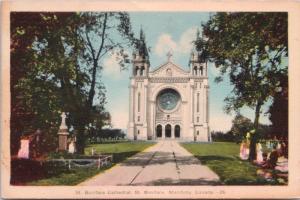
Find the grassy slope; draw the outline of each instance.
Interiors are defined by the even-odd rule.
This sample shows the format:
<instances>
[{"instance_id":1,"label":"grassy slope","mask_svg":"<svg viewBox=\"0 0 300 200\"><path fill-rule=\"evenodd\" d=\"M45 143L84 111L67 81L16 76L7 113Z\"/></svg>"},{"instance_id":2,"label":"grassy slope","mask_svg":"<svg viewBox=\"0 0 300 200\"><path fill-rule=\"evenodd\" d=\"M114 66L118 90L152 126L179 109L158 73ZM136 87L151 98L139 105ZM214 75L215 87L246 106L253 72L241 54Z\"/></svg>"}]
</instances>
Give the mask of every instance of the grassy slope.
<instances>
[{"instance_id":1,"label":"grassy slope","mask_svg":"<svg viewBox=\"0 0 300 200\"><path fill-rule=\"evenodd\" d=\"M200 160L202 164L206 165L218 174L221 180L224 184L231 185L241 185L262 184L266 184L260 179L256 176L256 170L258 169L247 161L243 161L239 159L239 145L234 143L220 142L215 142L213 143L182 143L181 145L194 155Z\"/></svg>"},{"instance_id":2,"label":"grassy slope","mask_svg":"<svg viewBox=\"0 0 300 200\"><path fill-rule=\"evenodd\" d=\"M95 144L88 146L85 150L85 154L89 155L91 153L91 149L94 148L97 153L108 154L113 154L113 160L114 164L118 163L135 154L153 145L155 143L143 142L122 142L118 143ZM63 169L59 171L54 172L55 176L51 176L51 177L31 182L26 184L27 185L76 185L81 182L103 171L108 168L98 169L94 167L88 168L76 168L69 170Z\"/></svg>"}]
</instances>

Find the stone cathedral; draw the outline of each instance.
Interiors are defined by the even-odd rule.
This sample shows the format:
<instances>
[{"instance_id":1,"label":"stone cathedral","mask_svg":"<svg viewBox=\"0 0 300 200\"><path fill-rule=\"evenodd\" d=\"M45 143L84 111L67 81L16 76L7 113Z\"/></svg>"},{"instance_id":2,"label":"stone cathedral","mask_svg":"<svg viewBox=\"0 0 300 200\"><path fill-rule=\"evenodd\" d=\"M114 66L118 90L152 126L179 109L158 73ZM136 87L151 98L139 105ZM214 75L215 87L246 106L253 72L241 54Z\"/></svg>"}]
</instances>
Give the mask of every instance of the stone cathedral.
<instances>
[{"instance_id":1,"label":"stone cathedral","mask_svg":"<svg viewBox=\"0 0 300 200\"><path fill-rule=\"evenodd\" d=\"M127 135L130 140L155 140L174 139L188 141L211 141L209 131L208 98L209 94L207 62L201 60L200 51L192 50L189 65L189 70L185 70L171 61L171 53L167 53L167 58L165 63L151 71L147 48L145 42L143 33L141 32L140 40L136 50L133 54L133 58L132 75L130 79L130 93L129 118Z\"/></svg>"}]
</instances>

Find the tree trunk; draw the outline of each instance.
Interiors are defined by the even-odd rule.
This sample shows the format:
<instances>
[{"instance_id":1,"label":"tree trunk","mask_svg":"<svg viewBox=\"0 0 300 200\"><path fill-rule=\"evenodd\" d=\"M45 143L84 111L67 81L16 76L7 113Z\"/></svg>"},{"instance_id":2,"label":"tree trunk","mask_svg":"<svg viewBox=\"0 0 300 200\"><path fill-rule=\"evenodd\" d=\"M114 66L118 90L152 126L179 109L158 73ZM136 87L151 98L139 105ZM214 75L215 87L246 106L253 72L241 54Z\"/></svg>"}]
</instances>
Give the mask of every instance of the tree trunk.
<instances>
[{"instance_id":1,"label":"tree trunk","mask_svg":"<svg viewBox=\"0 0 300 200\"><path fill-rule=\"evenodd\" d=\"M95 93L96 78L96 74L98 65L97 60L95 60L94 59L93 64L92 78L91 87L89 92L88 103L88 108L91 109L93 105L93 100Z\"/></svg>"},{"instance_id":2,"label":"tree trunk","mask_svg":"<svg viewBox=\"0 0 300 200\"><path fill-rule=\"evenodd\" d=\"M251 161L256 160L257 154L256 149L256 145L258 137L257 133L259 122L260 112L262 104L261 101L258 101L256 107L255 113L254 128L254 133L251 133L250 141L250 145L249 160Z\"/></svg>"},{"instance_id":3,"label":"tree trunk","mask_svg":"<svg viewBox=\"0 0 300 200\"><path fill-rule=\"evenodd\" d=\"M85 140L86 139L84 135L85 127L84 125L80 125L82 126L78 126L76 130L77 130L76 137L76 150L78 154L84 154Z\"/></svg>"}]
</instances>

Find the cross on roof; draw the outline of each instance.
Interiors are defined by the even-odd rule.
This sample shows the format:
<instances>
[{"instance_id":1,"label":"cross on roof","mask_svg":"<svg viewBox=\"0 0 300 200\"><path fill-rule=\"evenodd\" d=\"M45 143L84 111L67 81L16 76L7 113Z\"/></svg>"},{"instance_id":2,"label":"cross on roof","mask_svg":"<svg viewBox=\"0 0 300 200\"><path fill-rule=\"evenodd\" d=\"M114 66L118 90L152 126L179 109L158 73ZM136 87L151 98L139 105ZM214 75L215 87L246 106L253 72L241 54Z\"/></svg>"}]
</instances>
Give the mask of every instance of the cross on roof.
<instances>
[{"instance_id":1,"label":"cross on roof","mask_svg":"<svg viewBox=\"0 0 300 200\"><path fill-rule=\"evenodd\" d=\"M171 50L166 54L168 58L168 61L170 61L172 56L173 56L172 52L171 51Z\"/></svg>"}]
</instances>

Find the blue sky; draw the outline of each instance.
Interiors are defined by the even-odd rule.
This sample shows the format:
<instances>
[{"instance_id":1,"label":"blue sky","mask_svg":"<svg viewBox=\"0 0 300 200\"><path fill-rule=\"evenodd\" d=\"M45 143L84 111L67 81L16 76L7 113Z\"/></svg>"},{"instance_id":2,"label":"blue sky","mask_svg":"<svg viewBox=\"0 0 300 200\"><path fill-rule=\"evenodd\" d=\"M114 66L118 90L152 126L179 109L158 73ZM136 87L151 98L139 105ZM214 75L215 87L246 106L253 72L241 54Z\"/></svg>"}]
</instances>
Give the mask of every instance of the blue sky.
<instances>
[{"instance_id":1,"label":"blue sky","mask_svg":"<svg viewBox=\"0 0 300 200\"><path fill-rule=\"evenodd\" d=\"M131 22L134 31L138 36L141 26L145 32L147 45L151 48L150 57L151 70L166 62L167 58L166 53L171 50L173 53L172 61L183 68L188 70L188 62L192 46L191 42L195 37L197 28L201 29L201 24L205 22L209 19L209 13L199 12L130 12ZM129 98L129 79L131 71L130 66L128 71L121 71L113 55L108 55L102 62L104 69L102 75L102 79L107 91L107 100L106 109L111 113L112 119L112 124L114 128L126 129L128 120ZM217 130L226 131L231 128L231 121L235 115L225 114L223 110L224 104L223 99L229 94L232 88L227 80L217 84L213 81L218 72L212 63L209 63L210 105L209 104L210 118L210 126L211 130ZM244 108L241 113L253 121L254 115L254 111L246 108ZM270 124L268 117L261 114L260 123ZM263 108L263 113L267 111L268 105Z\"/></svg>"}]
</instances>

